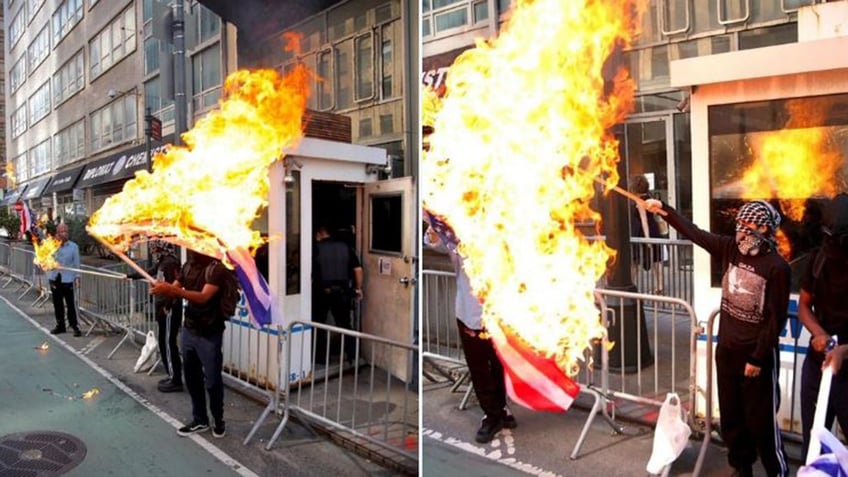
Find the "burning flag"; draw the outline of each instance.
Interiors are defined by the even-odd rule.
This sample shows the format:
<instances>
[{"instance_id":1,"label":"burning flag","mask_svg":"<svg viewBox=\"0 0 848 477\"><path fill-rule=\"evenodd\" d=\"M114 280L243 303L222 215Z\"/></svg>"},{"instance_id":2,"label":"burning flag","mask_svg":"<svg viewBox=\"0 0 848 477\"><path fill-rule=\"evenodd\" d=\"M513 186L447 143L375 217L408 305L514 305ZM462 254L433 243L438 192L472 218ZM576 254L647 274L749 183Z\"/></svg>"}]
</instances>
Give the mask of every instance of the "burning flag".
<instances>
[{"instance_id":1,"label":"burning flag","mask_svg":"<svg viewBox=\"0 0 848 477\"><path fill-rule=\"evenodd\" d=\"M260 324L269 324L271 297L264 279L256 273L252 253L263 242L259 232L251 229L251 225L267 202L270 166L283 155L283 151L296 145L302 136L302 120L306 106L309 72L301 65L284 77L274 70L238 71L226 78L224 99L219 108L198 121L194 128L183 135L186 147L173 146L154 157L153 174L139 170L134 178L126 183L121 193L111 197L93 215L88 225L88 231L121 251L142 238L157 238L221 259L227 266L240 268L241 285L251 304L261 304L263 311L250 307L254 318ZM263 298L252 302L250 295Z\"/></svg>"},{"instance_id":2,"label":"burning flag","mask_svg":"<svg viewBox=\"0 0 848 477\"><path fill-rule=\"evenodd\" d=\"M605 334L592 292L615 252L601 242L589 242L577 228L577 223L600 220L600 215L589 207L595 194L594 180L605 175L608 187L617 183L618 143L608 130L623 121L632 104L634 83L623 69L608 83L603 75L606 61L615 49L629 46L640 18L637 0L614 1L519 0L502 34L461 54L450 69L442 105L425 104L434 130L422 162L424 208L444 219L460 240L457 250L463 259L474 290L483 303L483 321L503 362L511 398L534 409L567 409L579 388L567 377L576 374L588 346Z\"/></svg>"},{"instance_id":3,"label":"burning flag","mask_svg":"<svg viewBox=\"0 0 848 477\"><path fill-rule=\"evenodd\" d=\"M33 237L34 252L34 258L33 262L46 272L60 267L54 256L56 251L61 247L62 243L58 240L51 236L47 236L39 240L35 237Z\"/></svg>"}]
</instances>

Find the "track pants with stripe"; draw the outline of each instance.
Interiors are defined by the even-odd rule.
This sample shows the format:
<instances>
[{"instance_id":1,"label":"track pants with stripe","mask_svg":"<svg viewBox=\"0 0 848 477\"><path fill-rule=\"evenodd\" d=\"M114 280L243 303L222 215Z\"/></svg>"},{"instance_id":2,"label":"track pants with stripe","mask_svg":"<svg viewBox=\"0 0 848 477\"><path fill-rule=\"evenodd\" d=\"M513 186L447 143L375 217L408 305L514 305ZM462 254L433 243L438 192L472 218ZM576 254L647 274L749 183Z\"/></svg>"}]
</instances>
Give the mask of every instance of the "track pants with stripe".
<instances>
[{"instance_id":1,"label":"track pants with stripe","mask_svg":"<svg viewBox=\"0 0 848 477\"><path fill-rule=\"evenodd\" d=\"M172 307L161 304L157 304L156 309L156 316L158 327L158 341L160 354L162 362L167 372L173 383L182 383L182 363L177 339L182 322L182 307L179 303Z\"/></svg>"},{"instance_id":2,"label":"track pants with stripe","mask_svg":"<svg viewBox=\"0 0 848 477\"><path fill-rule=\"evenodd\" d=\"M771 360L763 365L759 377L745 377L744 373L748 352L731 349L719 344L716 350L716 363L721 435L728 448L728 461L733 468L744 468L752 465L759 455L768 476L784 477L790 475L776 416L780 401L777 373L774 364L777 360L777 349L772 352Z\"/></svg>"}]
</instances>

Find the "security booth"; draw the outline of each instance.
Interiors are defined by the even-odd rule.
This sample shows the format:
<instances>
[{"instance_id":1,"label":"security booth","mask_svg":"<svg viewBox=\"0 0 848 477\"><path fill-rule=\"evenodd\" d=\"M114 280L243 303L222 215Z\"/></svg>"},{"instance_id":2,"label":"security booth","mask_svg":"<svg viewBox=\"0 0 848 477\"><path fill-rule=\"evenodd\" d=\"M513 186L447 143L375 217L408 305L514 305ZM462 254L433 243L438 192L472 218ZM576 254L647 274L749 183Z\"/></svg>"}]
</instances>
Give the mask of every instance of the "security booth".
<instances>
[{"instance_id":1,"label":"security booth","mask_svg":"<svg viewBox=\"0 0 848 477\"><path fill-rule=\"evenodd\" d=\"M268 234L267 259L269 286L278 303L285 325L295 321L311 321L313 303L311 295L312 252L316 228L321 222L333 224L333 232L346 234L343 238L355 248L363 266L363 299L358 306L359 331L406 343L412 343L415 282L415 238L416 196L412 177L379 180L387 171L389 159L384 149L307 137L281 161L276 162L271 168L268 212L257 220L255 228ZM231 320L224 338L224 365L231 374L244 375L261 387L276 388L280 362L274 352L279 332L273 327L257 330L250 324L246 310L242 309L240 315ZM364 348L361 357L404 381L412 379L412 364L403 356L370 356ZM292 340L293 352L292 383L312 378L311 349L299 349L300 343L310 347L311 336L304 340ZM307 327L294 329L292 333L312 333ZM263 269L263 257L257 255L257 265Z\"/></svg>"},{"instance_id":2,"label":"security booth","mask_svg":"<svg viewBox=\"0 0 848 477\"><path fill-rule=\"evenodd\" d=\"M848 58L848 37L837 35L848 27L848 2L838 2L802 8L798 15L799 42L789 44L680 60L671 63L672 86L691 88L692 178L692 183L693 221L701 227L722 234L734 235L734 218L739 206L750 200L765 199L780 209L783 220L777 236L779 253L786 258L792 269L790 318L780 340L779 380L782 395L778 418L782 430L801 433L800 376L810 337L795 314L801 276L807 265L811 251L822 242L821 222L823 205L836 194L848 190ZM694 247L694 309L703 323L719 307L721 291L721 264L714 261L702 249ZM696 407L700 415L705 410L706 367L706 335L701 334L698 341ZM713 385L713 415L718 416L717 396Z\"/></svg>"}]
</instances>

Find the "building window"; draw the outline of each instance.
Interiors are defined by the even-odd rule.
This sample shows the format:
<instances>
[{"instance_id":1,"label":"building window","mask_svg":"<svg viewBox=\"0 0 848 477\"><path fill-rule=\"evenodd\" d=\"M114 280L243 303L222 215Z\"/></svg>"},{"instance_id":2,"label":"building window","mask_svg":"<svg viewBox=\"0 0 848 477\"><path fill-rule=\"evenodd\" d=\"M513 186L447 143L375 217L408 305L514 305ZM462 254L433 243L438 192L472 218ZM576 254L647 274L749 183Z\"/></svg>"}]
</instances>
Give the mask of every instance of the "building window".
<instances>
[{"instance_id":1,"label":"building window","mask_svg":"<svg viewBox=\"0 0 848 477\"><path fill-rule=\"evenodd\" d=\"M14 111L11 116L11 127L12 137L15 138L21 135L27 128L27 108L26 104L23 104Z\"/></svg>"},{"instance_id":2,"label":"building window","mask_svg":"<svg viewBox=\"0 0 848 477\"><path fill-rule=\"evenodd\" d=\"M220 33L220 18L207 8L199 4L195 3L191 8L192 12L192 16L196 22L196 32L197 34L196 43L201 44L209 40L216 38Z\"/></svg>"},{"instance_id":3,"label":"building window","mask_svg":"<svg viewBox=\"0 0 848 477\"><path fill-rule=\"evenodd\" d=\"M21 8L18 13L13 19L9 27L9 33L10 49L14 47L22 37L26 26L25 8Z\"/></svg>"},{"instance_id":4,"label":"building window","mask_svg":"<svg viewBox=\"0 0 848 477\"><path fill-rule=\"evenodd\" d=\"M53 43L55 47L73 28L83 17L83 0L65 0L57 9L54 13L52 18L53 24Z\"/></svg>"},{"instance_id":5,"label":"building window","mask_svg":"<svg viewBox=\"0 0 848 477\"><path fill-rule=\"evenodd\" d=\"M30 127L49 114L51 108L50 93L50 81L46 81L43 85L38 88L34 94L29 97L29 109Z\"/></svg>"},{"instance_id":6,"label":"building window","mask_svg":"<svg viewBox=\"0 0 848 477\"><path fill-rule=\"evenodd\" d=\"M358 37L354 40L356 83L356 100L359 101L373 98L374 94L374 85L373 78L374 74L373 65L373 34L369 33Z\"/></svg>"},{"instance_id":7,"label":"building window","mask_svg":"<svg viewBox=\"0 0 848 477\"><path fill-rule=\"evenodd\" d=\"M48 25L45 25L28 47L28 51L29 71L31 75L34 72L37 66L41 64L48 56L50 47L49 30Z\"/></svg>"},{"instance_id":8,"label":"building window","mask_svg":"<svg viewBox=\"0 0 848 477\"><path fill-rule=\"evenodd\" d=\"M464 27L471 26L488 21L490 14L487 1L473 0L422 0L422 36L429 36Z\"/></svg>"},{"instance_id":9,"label":"building window","mask_svg":"<svg viewBox=\"0 0 848 477\"><path fill-rule=\"evenodd\" d=\"M29 177L36 177L50 171L51 169L50 139L46 139L32 148L29 152L28 162L29 170Z\"/></svg>"},{"instance_id":10,"label":"building window","mask_svg":"<svg viewBox=\"0 0 848 477\"><path fill-rule=\"evenodd\" d=\"M26 55L23 55L13 66L10 72L10 84L11 92L13 93L19 89L23 85L26 80L26 69L27 61Z\"/></svg>"},{"instance_id":11,"label":"building window","mask_svg":"<svg viewBox=\"0 0 848 477\"><path fill-rule=\"evenodd\" d=\"M334 58L336 102L333 109L336 110L342 110L347 109L353 106L353 88L354 78L352 72L353 44L349 41L337 45L335 49L335 60Z\"/></svg>"},{"instance_id":12,"label":"building window","mask_svg":"<svg viewBox=\"0 0 848 477\"><path fill-rule=\"evenodd\" d=\"M216 105L221 95L221 89L222 83L220 42L192 56L193 90L193 101L192 105L194 113L205 110Z\"/></svg>"},{"instance_id":13,"label":"building window","mask_svg":"<svg viewBox=\"0 0 848 477\"><path fill-rule=\"evenodd\" d=\"M393 50L394 47L393 34L399 30L392 25L385 25L381 31L381 51L380 74L380 89L381 99L389 99L395 96L393 85L394 67L395 69Z\"/></svg>"},{"instance_id":14,"label":"building window","mask_svg":"<svg viewBox=\"0 0 848 477\"><path fill-rule=\"evenodd\" d=\"M733 235L735 210L748 200L766 199L778 209L783 217L779 232L784 237L779 248L792 267L792 276L801 276L809 252L820 244L823 238L820 219L827 198L843 190L848 177L848 100L848 94L830 95L710 106L708 110L710 219L710 229L715 233ZM712 262L712 285L718 286L722 277L722 263ZM792 286L797 291L798 281Z\"/></svg>"},{"instance_id":15,"label":"building window","mask_svg":"<svg viewBox=\"0 0 848 477\"><path fill-rule=\"evenodd\" d=\"M84 86L84 52L81 50L60 68L53 77L54 99L54 104L58 106L62 102L77 92L82 90Z\"/></svg>"},{"instance_id":16,"label":"building window","mask_svg":"<svg viewBox=\"0 0 848 477\"><path fill-rule=\"evenodd\" d=\"M332 50L325 50L317 53L317 65L316 69L317 73L317 84L316 88L318 101L318 109L325 111L333 108L333 87L332 64Z\"/></svg>"},{"instance_id":17,"label":"building window","mask_svg":"<svg viewBox=\"0 0 848 477\"><path fill-rule=\"evenodd\" d=\"M786 24L769 27L743 31L739 32L739 49L744 50L797 42L798 32L797 23L794 22Z\"/></svg>"},{"instance_id":18,"label":"building window","mask_svg":"<svg viewBox=\"0 0 848 477\"><path fill-rule=\"evenodd\" d=\"M27 180L29 177L27 165L27 156L26 151L17 156L12 160L16 182L21 182Z\"/></svg>"},{"instance_id":19,"label":"building window","mask_svg":"<svg viewBox=\"0 0 848 477\"><path fill-rule=\"evenodd\" d=\"M90 73L92 80L110 68L116 63L134 51L136 47L135 20L135 8L128 8L89 42Z\"/></svg>"},{"instance_id":20,"label":"building window","mask_svg":"<svg viewBox=\"0 0 848 477\"><path fill-rule=\"evenodd\" d=\"M138 138L136 95L126 95L91 114L91 150L94 152L111 147L117 144Z\"/></svg>"},{"instance_id":21,"label":"building window","mask_svg":"<svg viewBox=\"0 0 848 477\"><path fill-rule=\"evenodd\" d=\"M373 134L372 127L372 122L371 118L362 118L359 122L359 138L365 138L369 137Z\"/></svg>"},{"instance_id":22,"label":"building window","mask_svg":"<svg viewBox=\"0 0 848 477\"><path fill-rule=\"evenodd\" d=\"M160 119L164 123L174 122L174 103L173 99L168 99L164 97L161 86L161 76L158 76L146 82L144 86L145 94L145 108L149 107L153 115Z\"/></svg>"},{"instance_id":23,"label":"building window","mask_svg":"<svg viewBox=\"0 0 848 477\"><path fill-rule=\"evenodd\" d=\"M43 4L44 4L45 0L27 0L27 12L28 10L27 22L31 22L40 9Z\"/></svg>"},{"instance_id":24,"label":"building window","mask_svg":"<svg viewBox=\"0 0 848 477\"><path fill-rule=\"evenodd\" d=\"M380 134L384 135L394 133L393 118L393 114L384 114L386 115L380 114Z\"/></svg>"},{"instance_id":25,"label":"building window","mask_svg":"<svg viewBox=\"0 0 848 477\"><path fill-rule=\"evenodd\" d=\"M59 132L54 137L54 150L57 168L71 163L83 158L85 155L85 120L80 120Z\"/></svg>"}]
</instances>

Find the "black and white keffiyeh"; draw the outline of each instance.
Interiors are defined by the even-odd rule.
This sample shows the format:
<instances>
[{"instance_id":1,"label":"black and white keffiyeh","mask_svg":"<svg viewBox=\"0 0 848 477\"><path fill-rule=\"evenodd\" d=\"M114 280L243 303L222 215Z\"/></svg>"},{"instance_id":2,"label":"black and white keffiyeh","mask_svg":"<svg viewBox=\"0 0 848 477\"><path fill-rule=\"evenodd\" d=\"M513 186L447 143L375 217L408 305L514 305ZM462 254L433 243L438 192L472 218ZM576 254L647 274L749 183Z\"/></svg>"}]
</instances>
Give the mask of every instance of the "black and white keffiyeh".
<instances>
[{"instance_id":1,"label":"black and white keffiyeh","mask_svg":"<svg viewBox=\"0 0 848 477\"><path fill-rule=\"evenodd\" d=\"M781 220L780 215L774 207L766 201L760 200L747 203L741 207L736 216L736 232L747 232L750 230L743 224L753 224L757 226L765 225L769 230L768 234L773 234L780 224Z\"/></svg>"}]
</instances>

